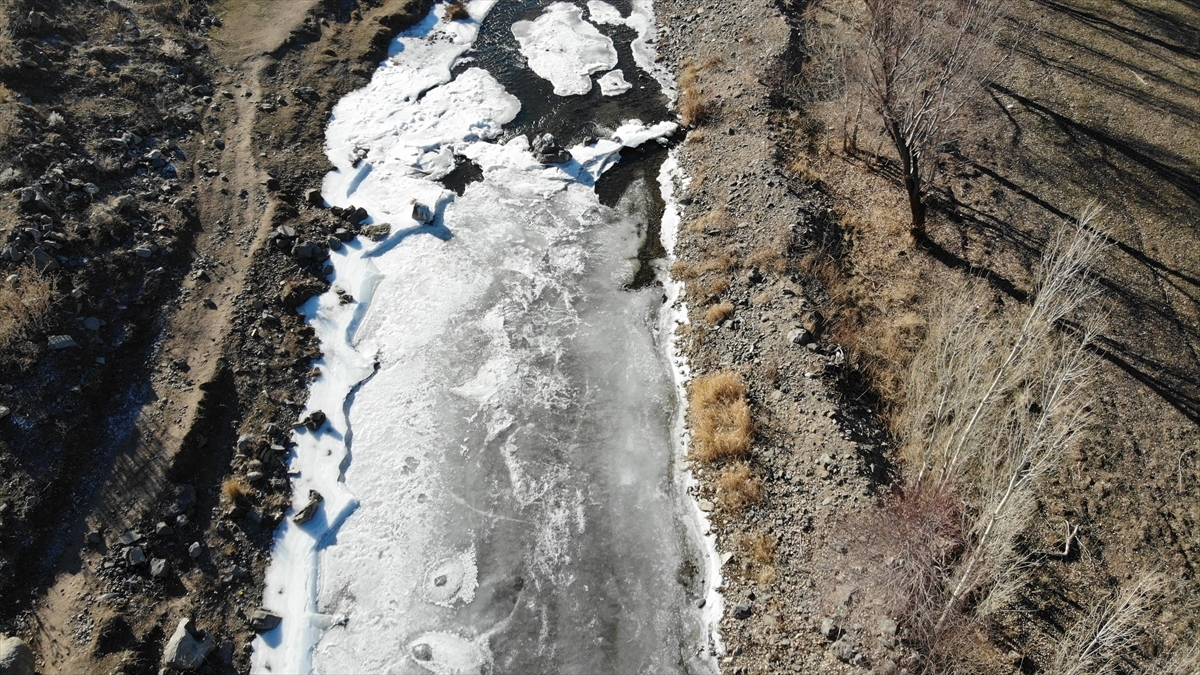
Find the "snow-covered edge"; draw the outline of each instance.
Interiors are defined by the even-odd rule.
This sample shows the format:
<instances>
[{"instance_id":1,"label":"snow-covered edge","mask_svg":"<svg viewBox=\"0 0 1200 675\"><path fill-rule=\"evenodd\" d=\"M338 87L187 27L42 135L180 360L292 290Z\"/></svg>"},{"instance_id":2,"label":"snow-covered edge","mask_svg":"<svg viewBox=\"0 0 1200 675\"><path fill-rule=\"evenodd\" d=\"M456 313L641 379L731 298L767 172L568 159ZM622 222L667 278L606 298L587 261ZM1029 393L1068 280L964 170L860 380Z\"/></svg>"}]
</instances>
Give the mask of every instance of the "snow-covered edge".
<instances>
[{"instance_id":1,"label":"snow-covered edge","mask_svg":"<svg viewBox=\"0 0 1200 675\"><path fill-rule=\"evenodd\" d=\"M678 327L689 324L687 305L683 299L684 283L672 278L668 271L675 261L675 252L681 217L675 197L676 191L686 189L690 180L677 162L678 149L672 149L661 167L658 180L665 206L660 228L661 241L666 252L665 263L658 272L666 297L664 310L660 315L659 332L665 337L664 346L671 366L678 404L671 433L677 466L684 468L691 435L686 427L687 397L686 385L691 376L689 363L679 347ZM721 562L716 535L711 533L711 524L707 514L701 510L694 496L697 479L689 469L681 469L676 472L676 481L682 495L681 507L685 512L684 523L693 539L699 544L703 552L705 595L701 620L712 648L709 660L714 672L720 672L716 658L724 654L725 648L719 632L719 623L724 611L724 599L719 590L722 583Z\"/></svg>"}]
</instances>

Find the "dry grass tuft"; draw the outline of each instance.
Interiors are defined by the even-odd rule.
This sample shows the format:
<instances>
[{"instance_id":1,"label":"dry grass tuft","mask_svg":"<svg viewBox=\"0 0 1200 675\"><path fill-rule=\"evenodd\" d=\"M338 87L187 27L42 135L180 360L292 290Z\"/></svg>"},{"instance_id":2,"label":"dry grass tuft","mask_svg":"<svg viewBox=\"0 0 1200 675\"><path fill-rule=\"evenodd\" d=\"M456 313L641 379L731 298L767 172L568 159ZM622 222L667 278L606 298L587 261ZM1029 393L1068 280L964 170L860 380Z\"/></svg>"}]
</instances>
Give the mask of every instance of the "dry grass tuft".
<instances>
[{"instance_id":1,"label":"dry grass tuft","mask_svg":"<svg viewBox=\"0 0 1200 675\"><path fill-rule=\"evenodd\" d=\"M734 306L728 302L723 302L719 304L710 306L705 314L705 319L708 324L713 325L720 323L730 317L734 311Z\"/></svg>"},{"instance_id":2,"label":"dry grass tuft","mask_svg":"<svg viewBox=\"0 0 1200 675\"><path fill-rule=\"evenodd\" d=\"M457 21L469 19L470 15L465 4L462 0L452 0L447 5L444 12L444 19L448 21Z\"/></svg>"},{"instance_id":3,"label":"dry grass tuft","mask_svg":"<svg viewBox=\"0 0 1200 675\"><path fill-rule=\"evenodd\" d=\"M784 274L788 268L788 261L780 248L773 246L764 246L753 251L748 258L749 263L754 266L763 271L767 271L779 275Z\"/></svg>"},{"instance_id":4,"label":"dry grass tuft","mask_svg":"<svg viewBox=\"0 0 1200 675\"><path fill-rule=\"evenodd\" d=\"M0 349L6 349L20 341L30 339L47 330L50 322L53 296L53 286L51 278L39 275L30 267L24 265L17 273L15 282L0 281Z\"/></svg>"},{"instance_id":5,"label":"dry grass tuft","mask_svg":"<svg viewBox=\"0 0 1200 675\"><path fill-rule=\"evenodd\" d=\"M749 454L754 430L752 418L746 395L746 389L739 375L727 371L697 378L691 384L689 391L689 416L693 433L693 442L690 457L707 465L722 460L745 458Z\"/></svg>"},{"instance_id":6,"label":"dry grass tuft","mask_svg":"<svg viewBox=\"0 0 1200 675\"><path fill-rule=\"evenodd\" d=\"M734 225L733 221L724 209L716 209L697 219L688 225L688 229L695 233L705 233L716 234L728 232Z\"/></svg>"},{"instance_id":7,"label":"dry grass tuft","mask_svg":"<svg viewBox=\"0 0 1200 675\"><path fill-rule=\"evenodd\" d=\"M247 482L241 477L230 476L223 481L221 490L224 500L232 504L235 504L251 495L254 492Z\"/></svg>"},{"instance_id":8,"label":"dry grass tuft","mask_svg":"<svg viewBox=\"0 0 1200 675\"><path fill-rule=\"evenodd\" d=\"M683 60L679 82L679 95L677 105L682 125L686 127L696 126L704 122L711 114L711 103L699 84L700 74L704 66L698 66L690 60Z\"/></svg>"},{"instance_id":9,"label":"dry grass tuft","mask_svg":"<svg viewBox=\"0 0 1200 675\"><path fill-rule=\"evenodd\" d=\"M716 479L717 490L716 501L721 508L729 512L736 513L741 511L747 507L761 501L763 494L763 488L761 480L757 477L746 462L738 462L722 469Z\"/></svg>"}]
</instances>

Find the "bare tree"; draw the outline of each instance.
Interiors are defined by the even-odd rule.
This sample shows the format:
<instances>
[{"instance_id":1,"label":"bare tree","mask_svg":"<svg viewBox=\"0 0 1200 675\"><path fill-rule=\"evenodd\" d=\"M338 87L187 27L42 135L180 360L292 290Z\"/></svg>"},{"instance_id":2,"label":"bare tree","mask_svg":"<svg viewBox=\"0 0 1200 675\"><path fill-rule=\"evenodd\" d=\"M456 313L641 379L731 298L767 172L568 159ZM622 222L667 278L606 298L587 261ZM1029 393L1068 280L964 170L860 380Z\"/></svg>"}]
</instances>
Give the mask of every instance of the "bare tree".
<instances>
[{"instance_id":1,"label":"bare tree","mask_svg":"<svg viewBox=\"0 0 1200 675\"><path fill-rule=\"evenodd\" d=\"M860 24L855 32L859 43L847 70L849 91L857 90L865 103L878 117L885 134L898 156L911 212L911 232L916 238L925 235L926 195L936 169L935 151L947 138L948 131L966 103L978 92L979 83L990 78L1005 59L1005 53L996 46L1003 0L864 0Z\"/></svg>"}]
</instances>

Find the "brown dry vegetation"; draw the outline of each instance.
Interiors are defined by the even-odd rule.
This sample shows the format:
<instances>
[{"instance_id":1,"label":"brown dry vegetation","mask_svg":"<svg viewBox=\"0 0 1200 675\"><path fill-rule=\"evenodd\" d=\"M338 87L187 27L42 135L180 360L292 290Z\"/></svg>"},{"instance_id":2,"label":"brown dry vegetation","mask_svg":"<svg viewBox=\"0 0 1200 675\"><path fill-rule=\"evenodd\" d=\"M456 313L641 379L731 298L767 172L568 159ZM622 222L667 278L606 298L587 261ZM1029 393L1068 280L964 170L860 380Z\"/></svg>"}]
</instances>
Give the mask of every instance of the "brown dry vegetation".
<instances>
[{"instance_id":1,"label":"brown dry vegetation","mask_svg":"<svg viewBox=\"0 0 1200 675\"><path fill-rule=\"evenodd\" d=\"M1196 335L1200 334L1200 284L1192 273L1200 254L1195 175L1200 175L1198 12L1192 3L1170 0L1019 2L1007 4L1009 26L1029 26L1007 70L976 92L950 138L934 155L940 175L931 191L928 238L916 247L903 237L909 215L896 160L878 129L857 119L816 58L794 108L779 115L798 159L788 163L800 179L820 184L834 198L844 237L836 251L811 253L796 266L828 288L833 338L843 345L875 394L901 448L896 456L910 486L867 517L885 521L856 525L869 534L859 548L881 568L893 549L928 543L929 548L905 554L911 573L862 580L871 597L906 618L907 640L927 650L926 669L938 672L1011 672L1007 650L1019 649L1023 666L1043 672L1195 672L1194 652L1186 649L1199 621L1195 569L1200 556L1200 491ZM936 378L938 356L929 350L955 325L960 359L1007 353L1043 289L1037 282L1038 261L1091 201L1104 206L1105 250L1091 272L1099 291L1086 310L1042 333L1043 354L1067 358L1063 348L1088 316L1109 316L1088 349L1098 357L1085 408L1093 420L1082 437L1071 431L1044 472L1029 484L1035 492L1015 522L1021 556L997 555L999 577L1017 582L974 591L949 589L963 620L938 625L947 604L945 580L934 583L941 608L932 622L915 618L929 585L921 571L971 559L986 498L981 464L949 482L952 497L926 492L928 452L948 444L929 440L939 414L969 421L973 412L913 412ZM1172 580L1154 612L1134 612L1128 641L1100 649L1103 623L1148 566ZM1053 360L1031 357L1029 374L1006 379L1010 421L1019 409L1041 411L1043 399L1024 386L1050 381L1041 373ZM811 2L809 38L828 51L840 43L829 8L849 8L849 2ZM954 386L986 392L988 383L963 379ZM973 286L965 302L953 290Z\"/></svg>"},{"instance_id":2,"label":"brown dry vegetation","mask_svg":"<svg viewBox=\"0 0 1200 675\"><path fill-rule=\"evenodd\" d=\"M0 350L6 350L19 341L29 339L43 333L47 328L52 314L53 286L50 278L39 275L26 265L10 279L0 281Z\"/></svg>"},{"instance_id":3,"label":"brown dry vegetation","mask_svg":"<svg viewBox=\"0 0 1200 675\"><path fill-rule=\"evenodd\" d=\"M713 325L718 324L730 317L734 311L734 306L728 302L724 302L711 306L706 310L705 319L708 324Z\"/></svg>"},{"instance_id":4,"label":"brown dry vegetation","mask_svg":"<svg viewBox=\"0 0 1200 675\"><path fill-rule=\"evenodd\" d=\"M471 17L464 3L460 0L453 0L446 6L444 15L447 20L454 21L465 20Z\"/></svg>"},{"instance_id":5,"label":"brown dry vegetation","mask_svg":"<svg viewBox=\"0 0 1200 675\"><path fill-rule=\"evenodd\" d=\"M754 428L745 386L738 374L730 372L722 372L696 378L691 384L688 391L689 410L688 414L693 436L690 458L705 464L746 457L750 451Z\"/></svg>"},{"instance_id":6,"label":"brown dry vegetation","mask_svg":"<svg viewBox=\"0 0 1200 675\"><path fill-rule=\"evenodd\" d=\"M755 474L748 463L740 461L722 468L716 477L717 497L716 501L719 506L727 511L738 512L751 505L760 501L763 496L763 488L761 480Z\"/></svg>"},{"instance_id":7,"label":"brown dry vegetation","mask_svg":"<svg viewBox=\"0 0 1200 675\"><path fill-rule=\"evenodd\" d=\"M677 106L682 125L686 127L692 127L703 123L712 111L712 103L710 98L705 92L700 81L703 70L713 65L712 63L698 64L685 60L682 64L678 84L679 92Z\"/></svg>"}]
</instances>

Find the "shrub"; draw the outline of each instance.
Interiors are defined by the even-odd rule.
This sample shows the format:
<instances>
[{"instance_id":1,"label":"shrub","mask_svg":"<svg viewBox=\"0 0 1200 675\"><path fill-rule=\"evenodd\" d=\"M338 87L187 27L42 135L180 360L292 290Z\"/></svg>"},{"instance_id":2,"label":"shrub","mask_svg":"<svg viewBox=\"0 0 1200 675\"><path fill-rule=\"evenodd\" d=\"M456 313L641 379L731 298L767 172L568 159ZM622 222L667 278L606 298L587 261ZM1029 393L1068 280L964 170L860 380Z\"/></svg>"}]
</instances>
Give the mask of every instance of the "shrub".
<instances>
[{"instance_id":1,"label":"shrub","mask_svg":"<svg viewBox=\"0 0 1200 675\"><path fill-rule=\"evenodd\" d=\"M749 454L753 432L753 423L746 395L746 389L740 377L733 372L723 372L696 378L689 388L689 413L693 434L693 442L690 456L701 463L710 464L720 460L744 458Z\"/></svg>"},{"instance_id":2,"label":"shrub","mask_svg":"<svg viewBox=\"0 0 1200 675\"><path fill-rule=\"evenodd\" d=\"M20 341L32 338L48 329L51 316L53 292L52 279L38 275L29 266L23 266L16 274L17 279L13 282L0 281L0 349L7 349Z\"/></svg>"}]
</instances>

